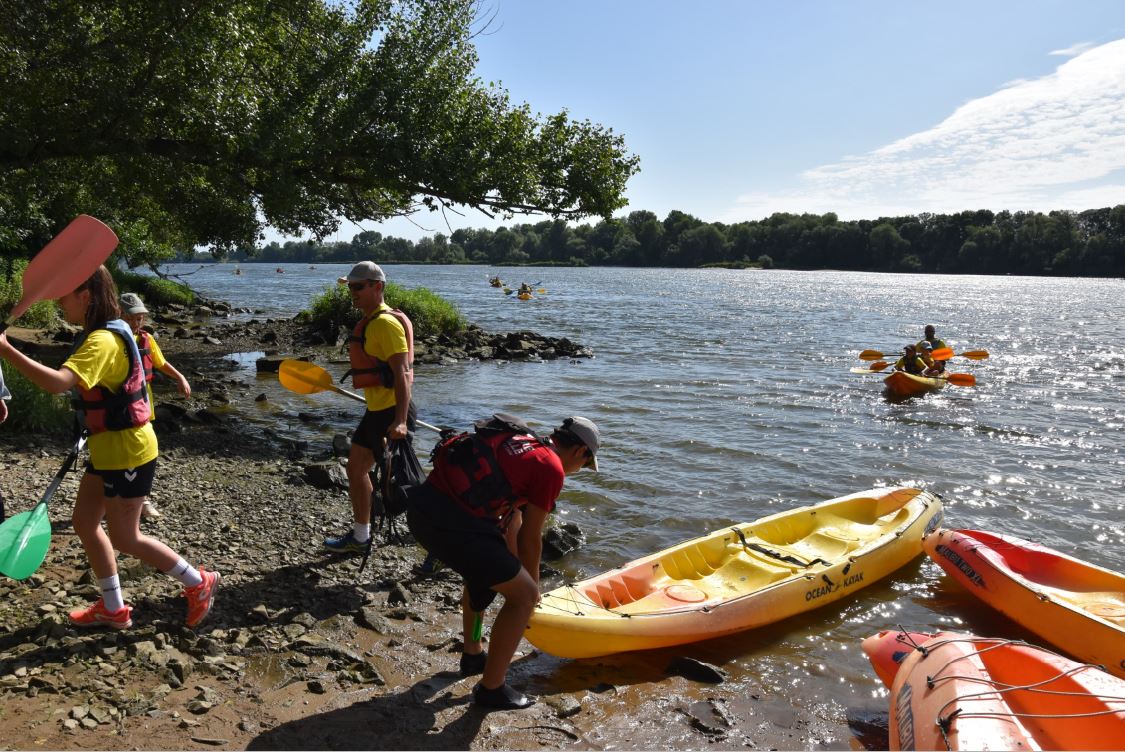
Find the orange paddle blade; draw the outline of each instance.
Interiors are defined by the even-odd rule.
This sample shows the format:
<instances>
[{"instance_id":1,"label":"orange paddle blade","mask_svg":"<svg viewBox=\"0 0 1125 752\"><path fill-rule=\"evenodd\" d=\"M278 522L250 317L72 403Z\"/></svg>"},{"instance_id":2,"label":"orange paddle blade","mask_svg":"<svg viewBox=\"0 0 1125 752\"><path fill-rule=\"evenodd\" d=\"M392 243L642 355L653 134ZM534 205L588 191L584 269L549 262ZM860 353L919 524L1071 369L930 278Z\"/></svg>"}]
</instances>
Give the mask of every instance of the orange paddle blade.
<instances>
[{"instance_id":1,"label":"orange paddle blade","mask_svg":"<svg viewBox=\"0 0 1125 752\"><path fill-rule=\"evenodd\" d=\"M953 349L946 347L933 350L930 355L935 360L948 360L954 357Z\"/></svg>"},{"instance_id":2,"label":"orange paddle blade","mask_svg":"<svg viewBox=\"0 0 1125 752\"><path fill-rule=\"evenodd\" d=\"M947 375L948 382L957 386L968 387L972 387L976 385L976 380L973 375L964 373L951 373Z\"/></svg>"},{"instance_id":3,"label":"orange paddle blade","mask_svg":"<svg viewBox=\"0 0 1125 752\"><path fill-rule=\"evenodd\" d=\"M891 364L886 361L878 361L870 365L870 369L877 372L885 369Z\"/></svg>"},{"instance_id":4,"label":"orange paddle blade","mask_svg":"<svg viewBox=\"0 0 1125 752\"><path fill-rule=\"evenodd\" d=\"M36 302L60 297L71 292L88 279L93 273L109 256L118 244L118 238L112 230L97 219L87 215L81 215L71 222L40 251L29 263L22 280L23 297L12 309L0 328L1 332L13 321L24 313Z\"/></svg>"},{"instance_id":5,"label":"orange paddle blade","mask_svg":"<svg viewBox=\"0 0 1125 752\"><path fill-rule=\"evenodd\" d=\"M312 363L290 359L285 359L279 367L279 380L283 386L291 391L301 394L311 394L334 389L331 375L324 369Z\"/></svg>"},{"instance_id":6,"label":"orange paddle blade","mask_svg":"<svg viewBox=\"0 0 1125 752\"><path fill-rule=\"evenodd\" d=\"M989 352L985 350L974 350L961 353L959 356L975 360L981 360L989 358L990 356Z\"/></svg>"},{"instance_id":7,"label":"orange paddle blade","mask_svg":"<svg viewBox=\"0 0 1125 752\"><path fill-rule=\"evenodd\" d=\"M859 355L860 360L878 360L884 357L884 353L876 350L864 350Z\"/></svg>"}]
</instances>

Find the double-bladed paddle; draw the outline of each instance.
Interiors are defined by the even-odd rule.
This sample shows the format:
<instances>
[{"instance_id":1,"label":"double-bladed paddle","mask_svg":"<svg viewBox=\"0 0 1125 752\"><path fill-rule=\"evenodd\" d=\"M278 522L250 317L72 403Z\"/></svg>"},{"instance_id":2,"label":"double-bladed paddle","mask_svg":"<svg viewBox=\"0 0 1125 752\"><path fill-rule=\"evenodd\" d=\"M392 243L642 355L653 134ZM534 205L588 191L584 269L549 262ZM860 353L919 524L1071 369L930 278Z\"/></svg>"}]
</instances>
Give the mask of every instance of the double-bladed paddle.
<instances>
[{"instance_id":1,"label":"double-bladed paddle","mask_svg":"<svg viewBox=\"0 0 1125 752\"><path fill-rule=\"evenodd\" d=\"M48 513L48 502L57 490L66 474L75 463L86 440L84 435L77 440L60 469L55 475L39 503L31 510L14 516L0 525L0 573L16 580L23 580L35 572L43 562L50 544L52 530Z\"/></svg>"},{"instance_id":2,"label":"double-bladed paddle","mask_svg":"<svg viewBox=\"0 0 1125 752\"><path fill-rule=\"evenodd\" d=\"M987 350L975 350L958 353L954 353L950 347L934 349L929 355L936 360L948 360L954 357L963 357L974 360L981 360L986 359L991 356ZM879 360L887 356L882 352L875 350L865 350L860 353L859 358L866 361Z\"/></svg>"},{"instance_id":3,"label":"double-bladed paddle","mask_svg":"<svg viewBox=\"0 0 1125 752\"><path fill-rule=\"evenodd\" d=\"M61 297L74 290L91 276L117 246L118 238L112 230L97 219L87 215L81 215L72 221L29 262L22 279L22 297L0 323L0 334L34 304L40 301Z\"/></svg>"},{"instance_id":4,"label":"double-bladed paddle","mask_svg":"<svg viewBox=\"0 0 1125 752\"><path fill-rule=\"evenodd\" d=\"M854 367L850 369L851 373L862 374L880 373L890 365L887 361L878 361L870 365L869 368L864 368Z\"/></svg>"},{"instance_id":5,"label":"double-bladed paddle","mask_svg":"<svg viewBox=\"0 0 1125 752\"><path fill-rule=\"evenodd\" d=\"M361 402L366 402L365 398L361 395L344 389L335 384L331 375L325 369L310 362L291 359L282 360L279 369L279 381L286 388L298 394L311 394L327 391L331 391ZM441 434L441 428L416 419L416 424Z\"/></svg>"}]
</instances>

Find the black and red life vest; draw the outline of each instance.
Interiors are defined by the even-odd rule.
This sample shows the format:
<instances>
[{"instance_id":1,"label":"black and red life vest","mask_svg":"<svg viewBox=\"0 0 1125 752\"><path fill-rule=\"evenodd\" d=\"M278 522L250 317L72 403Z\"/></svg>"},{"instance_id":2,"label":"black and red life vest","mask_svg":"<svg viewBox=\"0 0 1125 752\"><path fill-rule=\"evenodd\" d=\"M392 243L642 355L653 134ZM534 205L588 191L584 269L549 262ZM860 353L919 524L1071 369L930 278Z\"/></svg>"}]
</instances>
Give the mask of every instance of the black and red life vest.
<instances>
[{"instance_id":1,"label":"black and red life vest","mask_svg":"<svg viewBox=\"0 0 1125 752\"><path fill-rule=\"evenodd\" d=\"M501 526L506 528L508 516L520 500L498 462L498 456L505 445L510 443L549 446L547 442L537 436L519 418L499 412L490 418L476 422L474 433L465 432L445 438L436 445L431 455L431 460L436 472L440 473L446 493L464 510L476 517L502 519ZM513 453L523 453L518 448Z\"/></svg>"},{"instance_id":2,"label":"black and red life vest","mask_svg":"<svg viewBox=\"0 0 1125 752\"><path fill-rule=\"evenodd\" d=\"M355 388L377 387L394 388L394 373L387 362L367 353L364 349L365 331L368 324L380 315L390 315L397 319L403 327L408 347L406 369L408 383L413 383L414 344L412 323L405 313L397 309L382 309L360 319L348 340L350 368L343 377L352 376L352 383Z\"/></svg>"},{"instance_id":3,"label":"black and red life vest","mask_svg":"<svg viewBox=\"0 0 1125 752\"><path fill-rule=\"evenodd\" d=\"M79 422L91 435L108 431L124 430L145 425L151 419L151 409L141 356L132 331L121 319L115 319L83 333L73 349L78 350L92 331L106 328L124 341L129 364L127 377L117 392L96 385L90 389L85 389L78 385L74 387L75 396L72 400Z\"/></svg>"},{"instance_id":4,"label":"black and red life vest","mask_svg":"<svg viewBox=\"0 0 1125 752\"><path fill-rule=\"evenodd\" d=\"M146 382L152 382L154 377L154 365L151 342L151 335L147 330L141 329L136 335L136 341L141 360Z\"/></svg>"}]
</instances>

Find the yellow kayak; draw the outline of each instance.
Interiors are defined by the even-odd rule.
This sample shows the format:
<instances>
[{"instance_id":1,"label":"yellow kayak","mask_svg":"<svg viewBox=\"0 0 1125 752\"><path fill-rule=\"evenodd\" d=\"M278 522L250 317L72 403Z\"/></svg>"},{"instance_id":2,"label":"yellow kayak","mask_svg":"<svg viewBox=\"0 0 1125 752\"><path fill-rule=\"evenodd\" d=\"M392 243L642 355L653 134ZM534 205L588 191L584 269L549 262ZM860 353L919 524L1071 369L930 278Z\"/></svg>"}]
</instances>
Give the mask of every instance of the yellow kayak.
<instances>
[{"instance_id":1,"label":"yellow kayak","mask_svg":"<svg viewBox=\"0 0 1125 752\"><path fill-rule=\"evenodd\" d=\"M937 528L942 519L942 504L934 494L914 488L894 487L868 490L731 527L678 545L597 576L546 593L531 617L525 636L532 644L548 653L567 658L582 658L689 643L761 626L837 601L888 575L922 553L922 537Z\"/></svg>"},{"instance_id":2,"label":"yellow kayak","mask_svg":"<svg viewBox=\"0 0 1125 752\"><path fill-rule=\"evenodd\" d=\"M930 391L939 390L947 384L947 379L943 377L929 377L912 374L902 371L894 371L883 380L888 393L897 397L906 397L918 395Z\"/></svg>"},{"instance_id":3,"label":"yellow kayak","mask_svg":"<svg viewBox=\"0 0 1125 752\"><path fill-rule=\"evenodd\" d=\"M533 296L529 293L519 293L517 297L521 300L528 300L533 299Z\"/></svg>"}]
</instances>

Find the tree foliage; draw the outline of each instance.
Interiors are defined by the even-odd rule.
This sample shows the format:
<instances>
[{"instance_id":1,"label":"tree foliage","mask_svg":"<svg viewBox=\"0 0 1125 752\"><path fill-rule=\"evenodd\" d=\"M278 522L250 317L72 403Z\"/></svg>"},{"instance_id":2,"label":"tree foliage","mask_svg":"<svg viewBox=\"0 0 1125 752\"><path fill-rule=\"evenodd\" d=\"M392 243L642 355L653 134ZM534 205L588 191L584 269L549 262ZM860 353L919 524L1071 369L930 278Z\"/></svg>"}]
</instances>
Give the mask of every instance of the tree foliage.
<instances>
[{"instance_id":1,"label":"tree foliage","mask_svg":"<svg viewBox=\"0 0 1125 752\"><path fill-rule=\"evenodd\" d=\"M622 138L605 127L561 113L543 116L510 101L505 89L476 78L474 37L483 24L472 0L20 0L4 0L0 46L0 254L27 256L78 213L90 213L108 222L123 240L120 253L131 266L169 257L173 250L207 245L219 252L255 246L266 223L288 234L331 235L342 217L357 221L463 206L508 216L533 211L561 217L608 216L623 205L624 183L637 171L638 159L626 152Z\"/></svg>"},{"instance_id":2,"label":"tree foliage","mask_svg":"<svg viewBox=\"0 0 1125 752\"><path fill-rule=\"evenodd\" d=\"M273 262L351 262L365 258L381 262L654 266L691 267L711 265L743 266L755 264L767 268L1038 275L1125 276L1125 205L1079 212L964 212L948 215L932 214L842 222L835 214L775 214L762 220L732 224L707 223L675 209L662 222L651 212L642 210L594 224L572 226L559 219L492 229L463 229L415 242L371 232L360 233L350 242L323 244L310 241L268 244L261 252L261 260Z\"/></svg>"}]
</instances>

